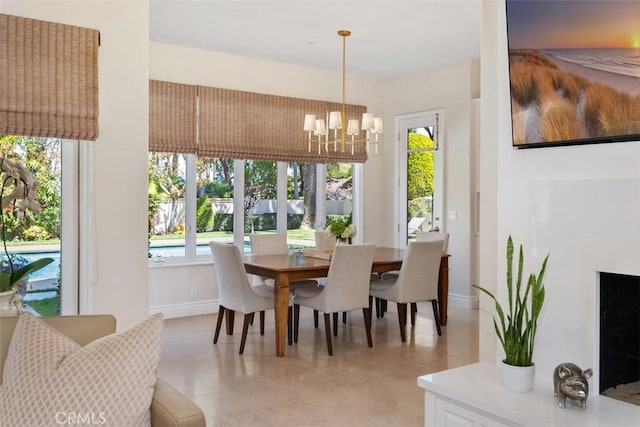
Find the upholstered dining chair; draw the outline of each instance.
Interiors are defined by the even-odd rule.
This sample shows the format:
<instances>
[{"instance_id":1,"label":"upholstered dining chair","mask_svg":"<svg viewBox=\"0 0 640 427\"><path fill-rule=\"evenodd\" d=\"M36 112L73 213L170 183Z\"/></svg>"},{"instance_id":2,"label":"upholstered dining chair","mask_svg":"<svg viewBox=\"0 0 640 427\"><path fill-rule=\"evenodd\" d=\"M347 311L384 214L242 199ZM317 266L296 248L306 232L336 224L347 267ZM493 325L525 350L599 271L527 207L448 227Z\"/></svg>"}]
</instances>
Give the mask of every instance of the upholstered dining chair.
<instances>
[{"instance_id":1,"label":"upholstered dining chair","mask_svg":"<svg viewBox=\"0 0 640 427\"><path fill-rule=\"evenodd\" d=\"M236 311L245 313L239 354L243 354L249 325L253 319L255 312L260 312L260 334L264 336L264 320L265 310L274 308L274 297L273 288L265 285L252 286L247 275L239 248L235 245L211 241L210 246L215 266L215 272L218 286L219 304L219 312L213 342L217 343L222 322L225 315L231 318Z\"/></svg>"},{"instance_id":2,"label":"upholstered dining chair","mask_svg":"<svg viewBox=\"0 0 640 427\"><path fill-rule=\"evenodd\" d=\"M419 231L415 241L428 241L439 240L443 241L442 253L448 253L449 233L426 231ZM386 301L376 298L376 317L383 318L386 311ZM415 318L417 311L417 303L411 303L411 313L412 325L415 325ZM384 274L385 279L390 279L397 278L399 272L389 272Z\"/></svg>"},{"instance_id":3,"label":"upholstered dining chair","mask_svg":"<svg viewBox=\"0 0 640 427\"><path fill-rule=\"evenodd\" d=\"M336 245L336 239L329 234L326 230L316 230L315 233L315 241L316 249L321 250L333 250Z\"/></svg>"},{"instance_id":4,"label":"upholstered dining chair","mask_svg":"<svg viewBox=\"0 0 640 427\"><path fill-rule=\"evenodd\" d=\"M287 236L282 232L277 234L253 234L249 236L251 245L251 250L254 255L279 255L288 254ZM291 292L296 289L302 287L318 287L318 281L309 279L304 279L291 281L289 285ZM266 285L273 288L275 283L273 279L260 276L252 275L253 285ZM292 323L292 311L290 306L288 316L288 344L291 345L293 340L293 332L291 327Z\"/></svg>"},{"instance_id":5,"label":"upholstered dining chair","mask_svg":"<svg viewBox=\"0 0 640 427\"><path fill-rule=\"evenodd\" d=\"M361 308L363 310L368 346L373 347L371 332L371 318L368 298L369 290L370 274L373 262L375 245L371 244L364 245L339 245L335 247L331 261L325 286L314 288L299 288L294 291L294 300L295 322L299 321L299 310L301 305L323 312L328 354L333 355L331 333L331 314L349 311ZM334 336L337 332L336 317L334 317ZM296 332L297 327L293 327Z\"/></svg>"},{"instance_id":6,"label":"upholstered dining chair","mask_svg":"<svg viewBox=\"0 0 640 427\"><path fill-rule=\"evenodd\" d=\"M425 301L431 301L438 335L441 335L440 318L438 311L438 280L443 243L442 239L432 241L416 241L410 242L405 252L402 264L397 276L393 275L383 275L381 279L370 283L370 294L372 298L376 298L397 303L398 311L398 318L402 342L406 341L405 329L406 325L407 304ZM415 313L412 311L412 326L415 326Z\"/></svg>"},{"instance_id":7,"label":"upholstered dining chair","mask_svg":"<svg viewBox=\"0 0 640 427\"><path fill-rule=\"evenodd\" d=\"M438 232L426 231L420 231L415 239L418 241L428 241L439 240L443 241L443 245L442 250L443 253L447 253L448 249L449 239L449 233Z\"/></svg>"}]
</instances>

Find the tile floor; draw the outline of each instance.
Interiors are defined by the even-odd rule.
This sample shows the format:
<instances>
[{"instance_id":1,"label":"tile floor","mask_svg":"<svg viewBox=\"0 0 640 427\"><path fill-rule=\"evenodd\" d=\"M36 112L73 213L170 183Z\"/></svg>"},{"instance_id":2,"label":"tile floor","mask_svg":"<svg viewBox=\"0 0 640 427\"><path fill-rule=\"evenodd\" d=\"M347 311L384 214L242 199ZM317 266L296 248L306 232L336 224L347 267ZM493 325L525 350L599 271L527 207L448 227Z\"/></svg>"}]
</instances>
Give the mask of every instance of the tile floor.
<instances>
[{"instance_id":1,"label":"tile floor","mask_svg":"<svg viewBox=\"0 0 640 427\"><path fill-rule=\"evenodd\" d=\"M350 312L346 326L340 321L337 337L333 337L334 356L327 355L322 315L319 329L314 329L311 309L302 308L298 344L286 347L286 356L279 359L275 355L273 311L267 312L265 336L260 337L258 317L250 329L244 354L238 355L243 316L236 316L235 333L229 337L222 331L217 345L211 344L217 315L208 315L166 320L159 375L194 401L203 409L209 426L424 426L424 391L416 386L418 376L472 363L478 361L478 311L450 307L448 323L441 337L437 336L430 304L420 304L416 326L408 329L406 343L401 343L395 305L389 303L389 311L382 320L374 317L372 328L374 348L367 348L362 311Z\"/></svg>"}]
</instances>

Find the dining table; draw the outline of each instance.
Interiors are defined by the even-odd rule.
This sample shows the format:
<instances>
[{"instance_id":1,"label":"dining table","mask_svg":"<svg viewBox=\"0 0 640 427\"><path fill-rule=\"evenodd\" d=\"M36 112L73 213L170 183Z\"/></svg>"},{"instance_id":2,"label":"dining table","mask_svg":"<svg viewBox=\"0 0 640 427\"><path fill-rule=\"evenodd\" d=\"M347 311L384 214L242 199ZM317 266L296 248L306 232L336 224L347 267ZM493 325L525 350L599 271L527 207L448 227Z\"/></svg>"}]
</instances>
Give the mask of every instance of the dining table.
<instances>
[{"instance_id":1,"label":"dining table","mask_svg":"<svg viewBox=\"0 0 640 427\"><path fill-rule=\"evenodd\" d=\"M306 256L303 252L275 255L247 255L243 257L246 272L252 274L274 279L274 299L275 321L276 355L282 358L285 354L285 343L290 294L290 283L295 280L327 277L330 265L329 257L312 256L313 252L311 250ZM376 247L372 267L372 273L382 273L400 270L404 255L404 249L388 247ZM443 253L441 259L438 286L438 301L441 317L441 326L446 326L447 318L448 284L448 264L449 254Z\"/></svg>"}]
</instances>

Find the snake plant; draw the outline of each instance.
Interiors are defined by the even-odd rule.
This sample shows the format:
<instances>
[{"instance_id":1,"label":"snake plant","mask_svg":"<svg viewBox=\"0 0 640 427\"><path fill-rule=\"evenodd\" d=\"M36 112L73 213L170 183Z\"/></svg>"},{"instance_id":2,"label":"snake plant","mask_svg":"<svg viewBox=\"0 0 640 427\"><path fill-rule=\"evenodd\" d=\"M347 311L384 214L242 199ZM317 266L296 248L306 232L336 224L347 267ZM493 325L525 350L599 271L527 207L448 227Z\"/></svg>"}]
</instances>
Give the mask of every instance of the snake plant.
<instances>
[{"instance_id":1,"label":"snake plant","mask_svg":"<svg viewBox=\"0 0 640 427\"><path fill-rule=\"evenodd\" d=\"M513 273L513 259L514 245L510 235L507 244L507 279L508 313L504 310L494 295L484 287L472 285L490 297L495 303L496 312L498 319L493 318L495 331L505 353L505 363L515 366L533 366L532 358L538 319L545 299L545 289L543 283L544 274L547 266L549 255L545 257L538 275L530 274L524 287L522 282L524 258L522 245L519 246L519 253L517 277L514 288Z\"/></svg>"}]
</instances>

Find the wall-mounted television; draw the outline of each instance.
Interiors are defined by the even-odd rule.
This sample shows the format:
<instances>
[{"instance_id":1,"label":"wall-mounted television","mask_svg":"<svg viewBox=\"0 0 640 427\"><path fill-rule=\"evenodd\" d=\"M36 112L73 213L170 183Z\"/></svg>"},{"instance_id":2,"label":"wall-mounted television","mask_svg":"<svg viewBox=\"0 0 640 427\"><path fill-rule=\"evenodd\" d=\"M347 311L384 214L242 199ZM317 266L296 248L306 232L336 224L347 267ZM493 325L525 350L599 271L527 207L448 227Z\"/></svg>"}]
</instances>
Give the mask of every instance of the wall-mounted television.
<instances>
[{"instance_id":1,"label":"wall-mounted television","mask_svg":"<svg viewBox=\"0 0 640 427\"><path fill-rule=\"evenodd\" d=\"M506 0L506 8L513 147L521 148L545 147L562 145L640 141L640 0Z\"/></svg>"}]
</instances>

